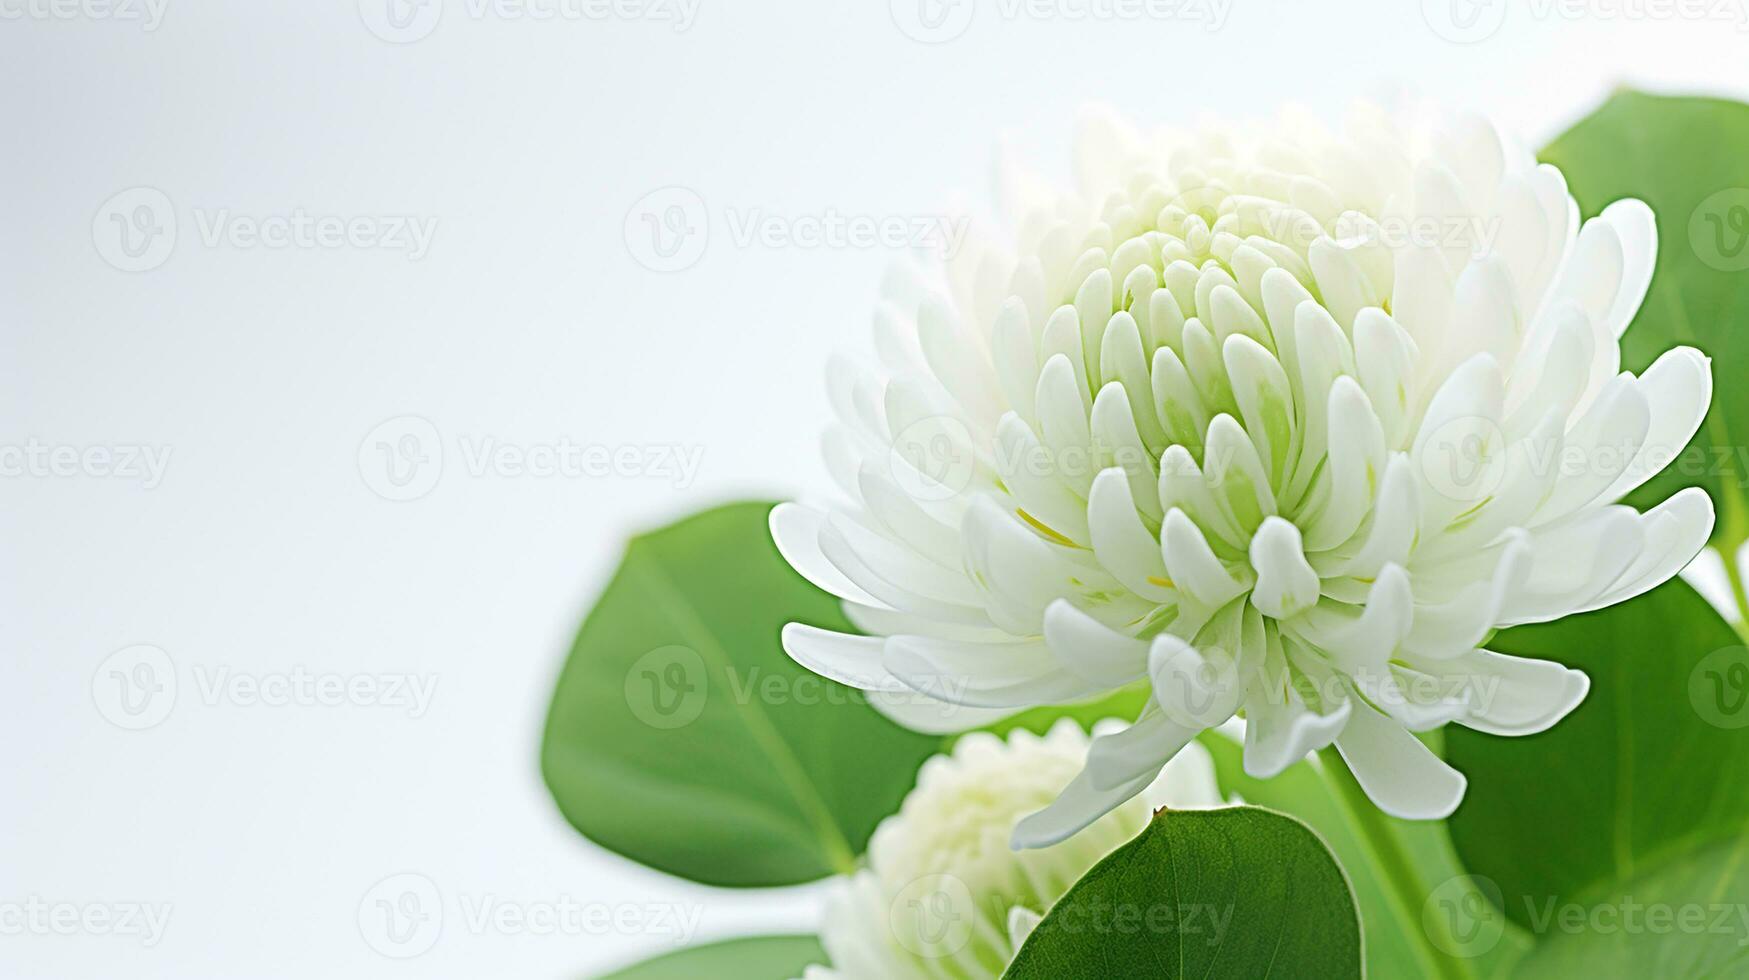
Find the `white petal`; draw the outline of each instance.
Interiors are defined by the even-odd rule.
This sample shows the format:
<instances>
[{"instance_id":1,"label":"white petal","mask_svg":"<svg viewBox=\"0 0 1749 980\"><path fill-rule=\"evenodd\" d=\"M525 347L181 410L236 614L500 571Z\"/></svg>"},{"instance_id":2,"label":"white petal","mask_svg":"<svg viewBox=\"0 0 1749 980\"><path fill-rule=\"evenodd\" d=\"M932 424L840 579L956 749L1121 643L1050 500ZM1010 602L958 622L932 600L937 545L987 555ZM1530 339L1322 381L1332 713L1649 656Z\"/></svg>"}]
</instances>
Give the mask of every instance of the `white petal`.
<instances>
[{"instance_id":1,"label":"white petal","mask_svg":"<svg viewBox=\"0 0 1749 980\"><path fill-rule=\"evenodd\" d=\"M1155 699L1168 719L1184 728L1214 728L1234 715L1243 700L1244 691L1237 650L1226 650L1211 646L1202 651L1167 632L1155 637L1150 649L1149 668Z\"/></svg>"},{"instance_id":2,"label":"white petal","mask_svg":"<svg viewBox=\"0 0 1749 980\"><path fill-rule=\"evenodd\" d=\"M1181 510L1175 508L1166 515L1162 533L1162 553L1169 577L1175 587L1207 606L1217 608L1243 593L1248 583L1235 577L1215 555L1201 529Z\"/></svg>"},{"instance_id":3,"label":"white petal","mask_svg":"<svg viewBox=\"0 0 1749 980\"><path fill-rule=\"evenodd\" d=\"M1011 843L1015 850L1046 847L1062 842L1135 796L1153 782L1158 772L1148 773L1127 784L1103 791L1093 788L1090 778L1084 769L1049 806L1019 821L1012 833Z\"/></svg>"},{"instance_id":4,"label":"white petal","mask_svg":"<svg viewBox=\"0 0 1749 980\"><path fill-rule=\"evenodd\" d=\"M1515 736L1534 734L1553 726L1583 701L1589 689L1589 678L1582 672L1551 661L1513 657L1484 650L1477 650L1449 662L1450 667L1463 672L1466 684L1474 686L1470 713L1459 722L1472 729L1498 735Z\"/></svg>"},{"instance_id":5,"label":"white petal","mask_svg":"<svg viewBox=\"0 0 1749 980\"><path fill-rule=\"evenodd\" d=\"M1272 619L1284 619L1294 616L1318 602L1321 580L1306 560L1300 530L1291 523L1279 517L1271 517L1265 520L1250 544L1250 561L1258 576L1250 597L1253 605Z\"/></svg>"},{"instance_id":6,"label":"white petal","mask_svg":"<svg viewBox=\"0 0 1749 980\"><path fill-rule=\"evenodd\" d=\"M1038 641L979 644L917 636L893 636L884 640L882 663L891 674L912 689L937 700L981 708L1020 708L1073 701L1099 692L1102 688L1061 669L1045 644Z\"/></svg>"},{"instance_id":7,"label":"white petal","mask_svg":"<svg viewBox=\"0 0 1749 980\"><path fill-rule=\"evenodd\" d=\"M1089 750L1085 772L1094 789L1108 790L1130 784L1139 778L1159 773L1162 766L1199 733L1202 729L1177 725L1155 708L1143 714L1136 722L1119 731L1103 734L1093 739Z\"/></svg>"},{"instance_id":8,"label":"white petal","mask_svg":"<svg viewBox=\"0 0 1749 980\"><path fill-rule=\"evenodd\" d=\"M1702 550L1711 536L1715 523L1714 505L1705 491L1697 487L1689 487L1679 492L1642 516L1641 525L1644 531L1644 545L1634 563L1604 592L1577 611L1601 608L1631 599L1667 581L1688 565Z\"/></svg>"},{"instance_id":9,"label":"white petal","mask_svg":"<svg viewBox=\"0 0 1749 980\"><path fill-rule=\"evenodd\" d=\"M851 580L823 554L819 543L820 533L825 526L825 515L799 504L781 502L769 515L770 530L779 552L788 564L815 586L839 598L871 605L885 605Z\"/></svg>"},{"instance_id":10,"label":"white petal","mask_svg":"<svg viewBox=\"0 0 1749 980\"><path fill-rule=\"evenodd\" d=\"M1063 600L1057 600L1047 609L1044 619L1044 638L1059 664L1091 682L1107 688L1119 687L1139 679L1146 674L1149 647L1147 643L1114 630Z\"/></svg>"},{"instance_id":11,"label":"white petal","mask_svg":"<svg viewBox=\"0 0 1749 980\"><path fill-rule=\"evenodd\" d=\"M1693 347L1677 347L1667 351L1632 383L1649 407L1651 419L1639 455L1599 497L1604 500L1617 500L1636 489L1682 453L1704 420L1711 405L1713 384L1710 359Z\"/></svg>"},{"instance_id":12,"label":"white petal","mask_svg":"<svg viewBox=\"0 0 1749 980\"><path fill-rule=\"evenodd\" d=\"M1386 462L1386 449L1381 425L1359 384L1349 377L1337 378L1329 393L1329 448L1327 463L1330 485L1329 496L1323 507L1304 527L1307 550L1312 551L1327 550L1348 541L1361 526L1374 499Z\"/></svg>"},{"instance_id":13,"label":"white petal","mask_svg":"<svg viewBox=\"0 0 1749 980\"><path fill-rule=\"evenodd\" d=\"M1419 820L1443 819L1451 814L1463 797L1467 781L1463 775L1448 765L1398 723L1357 699L1346 728L1336 740L1336 747L1369 797L1385 813L1402 819Z\"/></svg>"},{"instance_id":14,"label":"white petal","mask_svg":"<svg viewBox=\"0 0 1749 980\"><path fill-rule=\"evenodd\" d=\"M863 690L879 690L893 678L881 663L882 638L842 634L798 623L785 624L781 634L782 646L786 653L800 665L815 673L844 685Z\"/></svg>"},{"instance_id":15,"label":"white petal","mask_svg":"<svg viewBox=\"0 0 1749 980\"><path fill-rule=\"evenodd\" d=\"M1087 506L1087 518L1093 549L1100 563L1136 595L1158 602L1165 602L1174 598L1158 539L1147 530L1138 514L1129 483L1122 470L1108 469L1095 479Z\"/></svg>"}]
</instances>

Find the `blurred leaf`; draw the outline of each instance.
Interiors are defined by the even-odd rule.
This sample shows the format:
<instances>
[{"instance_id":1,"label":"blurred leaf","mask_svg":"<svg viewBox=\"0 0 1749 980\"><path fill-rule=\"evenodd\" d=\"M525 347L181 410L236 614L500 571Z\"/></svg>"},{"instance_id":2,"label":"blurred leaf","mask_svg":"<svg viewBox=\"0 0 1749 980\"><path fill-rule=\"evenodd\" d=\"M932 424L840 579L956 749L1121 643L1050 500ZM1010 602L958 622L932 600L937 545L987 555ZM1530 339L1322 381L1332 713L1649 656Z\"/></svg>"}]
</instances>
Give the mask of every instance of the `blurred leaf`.
<instances>
[{"instance_id":1,"label":"blurred leaf","mask_svg":"<svg viewBox=\"0 0 1749 980\"><path fill-rule=\"evenodd\" d=\"M807 966L825 963L825 952L813 936L763 936L733 940L683 949L654 958L605 976L599 980L697 980L704 977L713 980L789 980L800 976Z\"/></svg>"},{"instance_id":2,"label":"blurred leaf","mask_svg":"<svg viewBox=\"0 0 1749 980\"><path fill-rule=\"evenodd\" d=\"M1474 959L1474 970L1484 977L1503 975L1507 966L1530 946L1528 940L1516 930L1502 931L1494 940L1448 950L1431 947L1422 922L1429 904L1465 887L1464 874L1452 849L1445 824L1438 821L1408 821L1377 814L1377 822L1407 856L1424 893L1420 907L1404 909L1393 900L1389 882L1366 834L1312 762L1303 760L1272 779L1258 779L1243 772L1241 745L1214 730L1200 738L1213 757L1221 790L1248 802L1284 812L1309 825L1329 846L1352 885L1365 937L1366 974L1371 977L1408 977L1426 972L1425 956L1444 956L1448 959Z\"/></svg>"},{"instance_id":3,"label":"blurred leaf","mask_svg":"<svg viewBox=\"0 0 1749 980\"><path fill-rule=\"evenodd\" d=\"M1589 673L1593 686L1585 702L1561 723L1538 735L1505 739L1454 727L1446 732L1446 757L1469 777L1468 795L1450 821L1454 843L1468 870L1496 882L1507 917L1548 939L1546 924L1539 930L1536 911L1550 901L1560 904L1616 894L1647 874L1668 886L1699 885L1671 869L1701 848L1730 840L1749 847L1749 681L1749 658L1737 634L1685 582L1675 580L1632 602L1548 624L1515 628L1496 636L1489 648L1512 654L1556 660ZM1658 902L1713 902L1711 885L1686 894L1664 894Z\"/></svg>"},{"instance_id":4,"label":"blurred leaf","mask_svg":"<svg viewBox=\"0 0 1749 980\"><path fill-rule=\"evenodd\" d=\"M1703 486L1711 493L1721 513L1714 540L1735 543L1749 537L1749 510L1742 501L1749 469L1749 388L1735 382L1749 374L1749 166L1749 105L1717 99L1656 96L1624 90L1551 144L1541 156L1562 169L1583 214L1590 217L1618 198L1638 198L1651 206L1659 222L1659 255L1649 294L1623 340L1622 368L1638 373L1673 345L1692 345L1713 358L1714 402L1705 426L1672 465L1628 500L1643 509L1687 485Z\"/></svg>"},{"instance_id":5,"label":"blurred leaf","mask_svg":"<svg viewBox=\"0 0 1749 980\"><path fill-rule=\"evenodd\" d=\"M1749 869L1749 835L1730 843L1674 857L1660 864L1657 869L1611 889L1591 893L1565 904L1546 898L1532 911L1543 939L1513 975L1520 980L1562 980L1573 977L1655 977L1664 980L1722 980L1749 976Z\"/></svg>"},{"instance_id":6,"label":"blurred leaf","mask_svg":"<svg viewBox=\"0 0 1749 980\"><path fill-rule=\"evenodd\" d=\"M582 626L557 685L542 746L542 774L566 818L589 839L642 864L703 883L725 886L773 886L805 882L852 869L879 820L896 810L923 760L941 747L940 739L902 730L869 707L863 695L799 668L780 649L779 630L792 620L853 633L834 599L805 582L780 558L767 532L768 503L742 503L711 510L632 541L614 578Z\"/></svg>"},{"instance_id":7,"label":"blurred leaf","mask_svg":"<svg viewBox=\"0 0 1749 980\"><path fill-rule=\"evenodd\" d=\"M1264 976L1313 977L1328 980L1362 976L1361 938L1349 886L1329 850L1313 831L1290 817L1252 806L1214 810L1160 811L1139 837L1105 857L1062 897L1030 935L1003 976L1017 980L1059 980L1084 977L1143 977L1251 980Z\"/></svg>"}]
</instances>

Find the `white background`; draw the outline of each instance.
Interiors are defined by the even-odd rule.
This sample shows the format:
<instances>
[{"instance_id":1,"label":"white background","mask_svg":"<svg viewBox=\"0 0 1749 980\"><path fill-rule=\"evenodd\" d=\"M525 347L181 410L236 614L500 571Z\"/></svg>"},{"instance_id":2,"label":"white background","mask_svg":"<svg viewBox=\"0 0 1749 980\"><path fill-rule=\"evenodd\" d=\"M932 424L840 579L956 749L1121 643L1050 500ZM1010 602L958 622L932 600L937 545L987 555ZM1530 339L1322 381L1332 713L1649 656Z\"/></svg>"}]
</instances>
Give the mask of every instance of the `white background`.
<instances>
[{"instance_id":1,"label":"white background","mask_svg":"<svg viewBox=\"0 0 1749 980\"><path fill-rule=\"evenodd\" d=\"M1654 18L1621 15L1620 1L1476 6L1485 38L1454 44L1446 3L1231 0L1222 23L1003 15L999 0L941 9L964 33L931 45L906 36L918 3L701 1L683 31L671 6L633 0L605 19L536 19L523 10L430 0L395 44L383 0L169 0L156 26L67 0L0 0L0 446L155 447L172 453L162 481L39 472L0 478L0 902L169 903L173 914L160 943L113 935L0 934L0 974L9 977L579 977L672 946L662 934L537 936L471 931L460 902L678 904L700 912L702 938L811 927L817 891L756 894L704 890L632 866L582 840L561 820L538 778L537 747L548 695L572 633L631 533L725 498L792 495L824 486L815 443L826 410L820 370L828 352L860 342L889 249L738 245L730 217L935 214L956 197L982 202L994 140L1014 128L1059 170L1075 105L1101 99L1149 122L1189 122L1199 113L1264 115L1289 98L1331 113L1353 98L1409 90L1493 113L1538 145L1620 85L1745 95L1749 49L1739 0L1707 6L1730 19L1697 19L1653 0ZM702 454L698 478L474 475L462 451L487 436L509 445L680 446ZM197 677L283 675L297 669L328 675L420 675L438 683L427 713L381 704L270 706L203 696ZM209 243L203 229L290 215L436 220L430 250ZM429 877L446 903L443 933L424 955L398 962L374 952L358 922L372 884L401 871ZM137 643L165 650L181 685L167 718L149 730L124 731L100 711L105 657ZM440 480L420 500L383 500L367 438L380 423L411 414L435 426L445 457ZM700 195L709 227L697 264L669 275L651 271L637 201L672 184ZM179 227L166 261L129 273L105 201L135 186L162 191Z\"/></svg>"}]
</instances>

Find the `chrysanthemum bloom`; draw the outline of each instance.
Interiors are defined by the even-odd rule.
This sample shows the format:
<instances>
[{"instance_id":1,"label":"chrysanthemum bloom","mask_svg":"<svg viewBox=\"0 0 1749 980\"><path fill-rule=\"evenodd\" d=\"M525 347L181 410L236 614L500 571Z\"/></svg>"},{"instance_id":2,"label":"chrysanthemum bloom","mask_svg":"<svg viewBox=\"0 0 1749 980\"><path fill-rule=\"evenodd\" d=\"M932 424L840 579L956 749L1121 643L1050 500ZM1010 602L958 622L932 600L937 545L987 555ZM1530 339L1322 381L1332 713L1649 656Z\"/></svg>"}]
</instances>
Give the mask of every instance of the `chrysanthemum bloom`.
<instances>
[{"instance_id":1,"label":"chrysanthemum bloom","mask_svg":"<svg viewBox=\"0 0 1749 980\"><path fill-rule=\"evenodd\" d=\"M833 968L810 968L806 980L890 980L999 977L1032 927L1081 876L1103 857L1141 833L1155 804L1177 809L1220 805L1212 763L1199 746L1178 757L1149 791L1116 807L1071 840L1045 849L1016 852L1009 847L1009 834L1021 816L1048 803L1074 778L1086 759L1090 739L1072 721L1060 720L1043 739L1021 729L1003 740L983 732L962 737L951 754L928 759L898 813L882 821L870 843L867 867L844 881L828 902L820 935Z\"/></svg>"},{"instance_id":2,"label":"chrysanthemum bloom","mask_svg":"<svg viewBox=\"0 0 1749 980\"><path fill-rule=\"evenodd\" d=\"M1452 722L1503 736L1543 731L1584 699L1588 678L1555 664L1486 651L1494 630L1616 604L1671 578L1711 534L1713 506L1701 490L1683 491L1643 514L1615 503L1678 454L1710 406L1710 362L1693 348L1671 349L1640 376L1620 372L1619 338L1644 297L1657 255L1653 214L1640 201L1619 201L1581 228L1562 176L1475 119L1435 120L1428 132L1403 133L1382 113L1361 110L1337 137L1309 123L1145 137L1097 116L1076 143L1079 195L1056 200L1020 193L1012 244L964 247L914 301L896 288L876 318L882 377L834 362L829 384L841 422L827 436L828 465L853 502L825 512L785 505L771 519L779 549L804 576L841 598L864 638L793 625L783 635L788 653L815 671L865 689L911 688L917 696L888 712L913 727L948 730L1145 682L1152 698L1129 729L1096 739L1083 774L1014 835L1019 847L1057 842L1129 798L1202 729L1242 715L1246 771L1265 778L1332 742L1376 805L1398 817L1441 818L1459 803L1466 781L1410 734Z\"/></svg>"}]
</instances>

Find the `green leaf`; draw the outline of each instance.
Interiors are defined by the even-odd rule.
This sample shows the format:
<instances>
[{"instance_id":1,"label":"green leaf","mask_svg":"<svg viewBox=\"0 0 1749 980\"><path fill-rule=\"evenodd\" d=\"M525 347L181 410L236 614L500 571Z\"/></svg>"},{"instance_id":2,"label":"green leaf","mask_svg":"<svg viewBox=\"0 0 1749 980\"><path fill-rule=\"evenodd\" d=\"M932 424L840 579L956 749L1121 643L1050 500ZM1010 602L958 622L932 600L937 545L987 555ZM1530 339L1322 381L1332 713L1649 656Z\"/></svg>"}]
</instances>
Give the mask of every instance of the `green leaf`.
<instances>
[{"instance_id":1,"label":"green leaf","mask_svg":"<svg viewBox=\"0 0 1749 980\"><path fill-rule=\"evenodd\" d=\"M688 948L654 958L605 976L599 980L695 980L706 977L716 980L786 980L800 976L807 966L825 963L825 952L813 936L764 936L738 939Z\"/></svg>"},{"instance_id":2,"label":"green leaf","mask_svg":"<svg viewBox=\"0 0 1749 980\"><path fill-rule=\"evenodd\" d=\"M1504 739L1453 727L1446 735L1447 758L1470 778L1466 799L1450 820L1454 843L1469 870L1497 883L1506 915L1517 924L1550 939L1546 925L1539 929L1535 911L1551 901L1558 905L1620 894L1645 875L1685 888L1687 880L1670 869L1702 848L1749 837L1749 703L1749 663L1749 655L1734 630L1680 578L1626 604L1546 624L1515 628L1496 637L1489 647L1510 654L1556 660L1589 673L1593 686L1585 702L1560 724L1538 735ZM1710 886L1685 894L1666 894L1659 901L1707 901Z\"/></svg>"},{"instance_id":3,"label":"green leaf","mask_svg":"<svg viewBox=\"0 0 1749 980\"><path fill-rule=\"evenodd\" d=\"M864 695L823 679L795 665L780 649L779 630L793 620L852 633L835 600L806 583L780 558L767 533L768 503L742 503L711 510L632 541L619 569L577 636L553 697L542 748L543 775L563 814L578 830L598 844L645 865L703 883L724 886L784 886L851 870L879 820L896 810L923 759L939 749L941 740L900 729L868 706Z\"/></svg>"},{"instance_id":4,"label":"green leaf","mask_svg":"<svg viewBox=\"0 0 1749 980\"><path fill-rule=\"evenodd\" d=\"M1426 962L1426 957L1474 960L1475 972L1484 977L1503 975L1509 964L1528 949L1530 943L1517 930L1501 930L1479 942L1446 950L1431 944L1423 922L1429 904L1453 897L1463 901L1466 884L1443 821L1404 821L1378 813L1370 826L1363 826L1335 792L1330 781L1309 760L1297 763L1271 779L1259 779L1244 773L1240 744L1213 730L1200 738L1213 758L1221 791L1290 815L1311 827L1329 846L1352 884L1365 938L1367 976L1388 978L1426 975L1443 964ZM1386 870L1376 853L1381 844L1405 855L1423 900L1408 908L1395 899ZM1389 835L1388 842L1373 839L1378 834Z\"/></svg>"},{"instance_id":5,"label":"green leaf","mask_svg":"<svg viewBox=\"0 0 1749 980\"><path fill-rule=\"evenodd\" d=\"M1640 977L1736 980L1749 974L1749 873L1749 835L1735 841L1668 860L1656 871L1636 877L1619 888L1590 894L1565 904L1548 897L1532 911L1544 939L1513 975L1520 980L1562 980L1573 977Z\"/></svg>"},{"instance_id":6,"label":"green leaf","mask_svg":"<svg viewBox=\"0 0 1749 980\"><path fill-rule=\"evenodd\" d=\"M1095 865L1047 914L1026 941L1003 976L1017 980L1059 980L1070 977L1139 977L1253 980L1263 977L1316 977L1327 980L1362 976L1361 940L1350 888L1329 850L1313 831L1288 816L1252 806L1199 811L1160 811L1139 836Z\"/></svg>"},{"instance_id":7,"label":"green leaf","mask_svg":"<svg viewBox=\"0 0 1749 980\"><path fill-rule=\"evenodd\" d=\"M1749 387L1734 382L1749 373L1749 172L1749 105L1716 99L1664 97L1624 90L1549 146L1541 156L1561 168L1584 215L1591 216L1616 199L1636 197L1651 205L1659 225L1659 254L1649 294L1623 340L1622 369L1640 372L1668 348L1685 343L1713 357L1714 402L1703 429L1672 465L1628 500L1640 508L1661 501L1683 486L1702 486L1712 494L1721 514L1714 540L1733 544L1749 537L1749 511L1743 496L1749 469Z\"/></svg>"}]
</instances>

